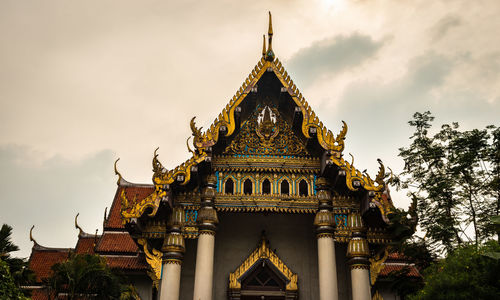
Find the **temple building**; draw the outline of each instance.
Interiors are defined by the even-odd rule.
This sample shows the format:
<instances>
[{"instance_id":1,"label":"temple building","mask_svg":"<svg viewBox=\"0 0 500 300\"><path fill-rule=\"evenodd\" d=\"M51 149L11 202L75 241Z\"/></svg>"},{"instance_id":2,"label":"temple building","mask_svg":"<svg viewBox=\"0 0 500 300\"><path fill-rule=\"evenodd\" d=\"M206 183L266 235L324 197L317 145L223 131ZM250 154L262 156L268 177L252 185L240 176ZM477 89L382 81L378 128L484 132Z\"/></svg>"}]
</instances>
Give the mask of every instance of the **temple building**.
<instances>
[{"instance_id":1,"label":"temple building","mask_svg":"<svg viewBox=\"0 0 500 300\"><path fill-rule=\"evenodd\" d=\"M187 144L192 157L171 170L164 168L156 149L153 158L153 183L148 185L130 183L124 179L115 166L118 177L118 187L109 212L105 213L102 235L84 233L75 219L75 225L79 231L79 240L74 249L58 249L43 247L34 241L30 265L37 275L37 284L31 287L35 300L47 297L44 281L50 274L50 266L67 258L70 252L100 254L112 268L121 270L136 287L141 299L179 300L262 299L345 300L399 299L388 285L380 284L374 289L375 282L384 280L390 271L413 267L408 276L420 277L417 270L396 254L388 255L387 248L392 239L388 229L388 213L394 208L385 181L386 172L381 160L379 172L373 177L355 168L353 156L347 161L343 152L348 126L343 121L340 133L334 134L323 125L287 73L272 49L273 31L270 14L268 36L263 39L262 56L236 93L212 124L204 131L196 126L195 117L191 119L192 145Z\"/></svg>"}]
</instances>

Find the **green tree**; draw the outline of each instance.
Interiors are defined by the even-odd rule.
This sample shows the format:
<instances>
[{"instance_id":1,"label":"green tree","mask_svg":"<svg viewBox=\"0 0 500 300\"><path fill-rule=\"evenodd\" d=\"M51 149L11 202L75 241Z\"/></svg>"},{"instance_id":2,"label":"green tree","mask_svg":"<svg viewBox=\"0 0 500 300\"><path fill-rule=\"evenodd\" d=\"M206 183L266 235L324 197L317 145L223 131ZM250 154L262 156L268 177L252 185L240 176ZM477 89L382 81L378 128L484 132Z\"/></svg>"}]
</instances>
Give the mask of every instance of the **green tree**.
<instances>
[{"instance_id":1,"label":"green tree","mask_svg":"<svg viewBox=\"0 0 500 300\"><path fill-rule=\"evenodd\" d=\"M23 293L17 285L15 284L14 279L11 274L7 262L0 260L0 299L8 299L23 300L28 299Z\"/></svg>"},{"instance_id":2,"label":"green tree","mask_svg":"<svg viewBox=\"0 0 500 300\"><path fill-rule=\"evenodd\" d=\"M491 241L477 248L474 244L463 246L452 252L444 259L430 266L424 273L424 287L416 294L409 297L409 299L431 299L435 300L444 299L500 299L500 260L488 257L484 253L492 253L500 251L500 244Z\"/></svg>"},{"instance_id":3,"label":"green tree","mask_svg":"<svg viewBox=\"0 0 500 300\"><path fill-rule=\"evenodd\" d=\"M416 201L420 226L429 241L428 244L434 252L451 252L459 246L469 242L474 242L477 246L492 237L495 232L489 221L491 216L498 215L500 210L500 130L492 125L481 130L477 129L460 132L458 123L446 124L442 126L440 131L433 135L429 134L434 118L430 112L414 114L413 119L409 123L415 130L410 138L412 142L407 148L400 148L400 155L406 164L399 178L399 187L409 189L409 196Z\"/></svg>"},{"instance_id":4,"label":"green tree","mask_svg":"<svg viewBox=\"0 0 500 300\"><path fill-rule=\"evenodd\" d=\"M60 293L67 293L69 300L76 299L117 299L121 296L122 287L120 280L111 270L106 264L105 259L97 255L83 254L72 254L69 259L63 262L56 264L52 267L53 274L48 280L48 284L53 294L57 295Z\"/></svg>"},{"instance_id":5,"label":"green tree","mask_svg":"<svg viewBox=\"0 0 500 300\"><path fill-rule=\"evenodd\" d=\"M24 259L12 257L11 253L19 250L18 246L14 244L11 240L12 231L12 227L6 224L3 224L0 230L0 260L5 263L8 269L9 273L13 280L14 284L18 287L22 285L26 285L34 281L34 273L30 270L29 270L27 261ZM29 295L29 291L22 291L27 295Z\"/></svg>"}]
</instances>

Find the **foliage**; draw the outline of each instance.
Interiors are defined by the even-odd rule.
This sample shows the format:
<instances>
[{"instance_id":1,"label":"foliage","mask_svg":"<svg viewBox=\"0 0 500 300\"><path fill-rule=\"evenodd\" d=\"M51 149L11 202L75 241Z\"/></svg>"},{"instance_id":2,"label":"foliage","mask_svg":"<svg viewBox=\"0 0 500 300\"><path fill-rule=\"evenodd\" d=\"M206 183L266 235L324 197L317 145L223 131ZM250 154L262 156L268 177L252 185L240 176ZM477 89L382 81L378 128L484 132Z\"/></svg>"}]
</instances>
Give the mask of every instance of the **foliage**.
<instances>
[{"instance_id":1,"label":"foliage","mask_svg":"<svg viewBox=\"0 0 500 300\"><path fill-rule=\"evenodd\" d=\"M13 278L10 272L7 262L0 260L0 299L17 299L21 300L28 299L23 293L20 289L15 283Z\"/></svg>"},{"instance_id":2,"label":"foliage","mask_svg":"<svg viewBox=\"0 0 500 300\"><path fill-rule=\"evenodd\" d=\"M56 264L52 267L53 274L48 280L49 286L54 294L63 293L68 293L68 299L84 299L88 298L97 299L116 299L120 297L121 291L121 286L119 278L113 274L103 258L97 255L83 254L72 254L69 259L63 262Z\"/></svg>"},{"instance_id":3,"label":"foliage","mask_svg":"<svg viewBox=\"0 0 500 300\"><path fill-rule=\"evenodd\" d=\"M389 222L388 230L393 238L393 242L390 245L391 252L395 252L400 254L407 258L420 270L427 268L430 264L436 260L436 256L430 252L425 240L414 236L418 219L416 212L416 199L413 199L413 203L407 211L402 209L395 208L388 216ZM394 291L403 299L408 295L415 293L423 287L423 282L422 278L416 278L408 276L411 270L409 266L398 271L393 271L388 275L387 280L390 284L390 288Z\"/></svg>"},{"instance_id":4,"label":"foliage","mask_svg":"<svg viewBox=\"0 0 500 300\"><path fill-rule=\"evenodd\" d=\"M14 252L19 250L18 246L14 244L11 240L12 231L12 227L6 224L3 224L0 230L0 260L5 263L8 268L9 273L13 280L14 285L18 287L22 285L26 285L30 283L34 280L34 273L30 270L29 270L27 261L24 259L11 257L10 253ZM29 291L22 291L27 295L29 295Z\"/></svg>"},{"instance_id":5,"label":"foliage","mask_svg":"<svg viewBox=\"0 0 500 300\"><path fill-rule=\"evenodd\" d=\"M132 285L126 285L128 286L124 286L124 287L121 294L119 299L122 300L139 300L141 299L137 292L136 288Z\"/></svg>"},{"instance_id":6,"label":"foliage","mask_svg":"<svg viewBox=\"0 0 500 300\"><path fill-rule=\"evenodd\" d=\"M405 166L398 182L400 187L409 189L409 196L417 202L417 210L421 227L429 241L428 245L432 245L431 250L435 252L451 252L457 247L468 242L474 242L477 246L490 238L496 232L490 221L490 217L500 213L500 128L489 126L481 130L477 129L460 131L457 123L442 125L441 130L433 135L429 135L429 130L432 126L433 117L430 112L414 114L413 119L408 123L416 130L411 137L412 143L406 148L400 148L400 155L404 160Z\"/></svg>"},{"instance_id":7,"label":"foliage","mask_svg":"<svg viewBox=\"0 0 500 300\"><path fill-rule=\"evenodd\" d=\"M444 259L430 266L424 273L425 283L424 288L408 299L500 299L500 260L496 260L483 255L488 252L496 252L500 251L500 244L493 242L489 242L478 248L473 244L463 246L452 252Z\"/></svg>"}]
</instances>

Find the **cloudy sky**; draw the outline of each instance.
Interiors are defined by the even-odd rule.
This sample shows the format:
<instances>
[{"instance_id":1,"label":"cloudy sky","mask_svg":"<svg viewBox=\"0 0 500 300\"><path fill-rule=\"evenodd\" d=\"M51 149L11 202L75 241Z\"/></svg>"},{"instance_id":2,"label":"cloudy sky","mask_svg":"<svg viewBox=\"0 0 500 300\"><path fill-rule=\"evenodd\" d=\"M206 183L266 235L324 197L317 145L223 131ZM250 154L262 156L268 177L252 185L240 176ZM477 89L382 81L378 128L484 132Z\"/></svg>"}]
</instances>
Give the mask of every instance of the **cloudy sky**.
<instances>
[{"instance_id":1,"label":"cloudy sky","mask_svg":"<svg viewBox=\"0 0 500 300\"><path fill-rule=\"evenodd\" d=\"M76 213L80 212L80 225L88 232L101 231L104 208L110 205L116 188L112 162L120 156L119 168L127 181L151 183L151 161L154 149L159 146L160 159L170 169L189 157L184 140L190 135L189 120L193 115L205 127L212 122L239 87L261 56L262 34L267 31L267 11L272 10L274 30L273 48L303 94L328 128L337 133L344 119L349 126L345 153L354 153L356 168L375 174L379 157L396 171L401 171L402 163L397 156L399 147L408 145L411 130L406 124L414 112L431 110L436 117L436 124L457 121L465 128L483 127L489 124L500 125L500 43L498 39L500 26L500 2L495 0L464 0L422 1L416 0L202 1L114 1L102 0L68 1L63 0L31 1L1 0L0 5L0 223L7 223L14 227L13 239L21 248L17 255L25 257L30 254L29 228L35 224L34 236L41 245L73 248L77 235L72 222ZM396 206L407 207L403 192L394 196Z\"/></svg>"}]
</instances>

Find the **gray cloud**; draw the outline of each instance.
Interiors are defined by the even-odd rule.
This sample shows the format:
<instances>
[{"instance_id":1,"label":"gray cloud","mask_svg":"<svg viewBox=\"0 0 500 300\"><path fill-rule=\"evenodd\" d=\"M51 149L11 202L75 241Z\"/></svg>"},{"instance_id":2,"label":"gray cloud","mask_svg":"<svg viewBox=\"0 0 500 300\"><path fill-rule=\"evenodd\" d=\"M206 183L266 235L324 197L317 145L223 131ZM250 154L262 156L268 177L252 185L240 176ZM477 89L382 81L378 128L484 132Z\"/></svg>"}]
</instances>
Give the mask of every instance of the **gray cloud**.
<instances>
[{"instance_id":1,"label":"gray cloud","mask_svg":"<svg viewBox=\"0 0 500 300\"><path fill-rule=\"evenodd\" d=\"M389 164L393 166L401 163L397 157L399 148L407 145L411 130L407 123L415 112L421 112L429 110L436 116L436 126L446 123L457 121L466 128L476 128L491 124L498 125L498 111L500 111L500 102L488 102L486 98L477 93L471 92L441 90L446 84L447 78L453 73L457 64L453 59L433 53L428 53L412 60L408 67L407 72L400 78L386 84L380 84L376 82L354 82L346 90L340 102L330 114L331 119L344 119L350 127L350 133L347 138L347 152L358 153L365 152L372 147L376 147L373 155L384 155L383 159L390 158ZM369 161L360 161L359 164L375 169L375 157L371 157Z\"/></svg>"},{"instance_id":2,"label":"gray cloud","mask_svg":"<svg viewBox=\"0 0 500 300\"><path fill-rule=\"evenodd\" d=\"M115 189L112 165L114 156L113 152L109 150L104 150L77 161L70 161L59 156L55 156L42 160L38 158L42 155L31 148L26 146L10 145L1 145L0 150L0 207L2 207L2 219L0 223L6 223L13 226L13 240L21 249L16 255L23 257L28 256L32 245L27 236L31 225L35 225L34 235L39 243L46 246L65 247L73 247L77 236L72 221L77 212L80 212L80 224L87 232L95 232L96 228L102 229L103 209L110 205Z\"/></svg>"},{"instance_id":3,"label":"gray cloud","mask_svg":"<svg viewBox=\"0 0 500 300\"><path fill-rule=\"evenodd\" d=\"M383 45L384 41L375 41L369 36L354 33L348 36L337 36L315 42L308 47L300 50L290 58L286 64L290 72L294 74L294 80L300 82L300 86L306 86L323 76L353 68L372 58Z\"/></svg>"},{"instance_id":4,"label":"gray cloud","mask_svg":"<svg viewBox=\"0 0 500 300\"><path fill-rule=\"evenodd\" d=\"M447 33L454 27L460 26L462 23L462 21L458 16L448 15L438 21L432 29L431 28L432 34L432 40L435 42L441 39L446 36Z\"/></svg>"}]
</instances>

